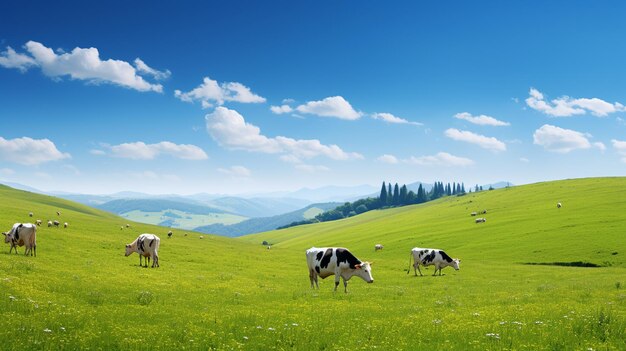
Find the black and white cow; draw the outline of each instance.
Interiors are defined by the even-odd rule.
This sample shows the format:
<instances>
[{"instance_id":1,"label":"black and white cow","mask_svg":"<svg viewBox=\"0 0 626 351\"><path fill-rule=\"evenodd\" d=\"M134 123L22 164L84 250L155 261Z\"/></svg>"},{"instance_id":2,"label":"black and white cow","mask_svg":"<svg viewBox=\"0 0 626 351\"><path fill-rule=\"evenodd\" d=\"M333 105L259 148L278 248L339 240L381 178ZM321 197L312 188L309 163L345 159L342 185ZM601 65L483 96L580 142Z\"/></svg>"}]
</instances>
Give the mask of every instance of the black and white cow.
<instances>
[{"instance_id":1,"label":"black and white cow","mask_svg":"<svg viewBox=\"0 0 626 351\"><path fill-rule=\"evenodd\" d=\"M355 275L370 283L374 282L371 270L371 263L361 261L357 258L346 248L318 248L312 247L306 251L306 255L311 285L311 289L315 285L319 290L318 280L318 276L324 279L329 276L335 275L335 286L334 290L336 291L340 281L340 277L343 278L344 286L344 290L347 294L347 282Z\"/></svg>"},{"instance_id":2,"label":"black and white cow","mask_svg":"<svg viewBox=\"0 0 626 351\"><path fill-rule=\"evenodd\" d=\"M36 225L29 223L15 223L9 232L2 233L5 237L5 243L10 243L10 248L9 255L14 248L17 255L17 246L25 246L25 255L28 255L29 252L32 257L34 255L36 258Z\"/></svg>"},{"instance_id":3,"label":"black and white cow","mask_svg":"<svg viewBox=\"0 0 626 351\"><path fill-rule=\"evenodd\" d=\"M416 277L419 270L421 277L422 273L419 267L420 264L424 266L435 265L434 277L438 270L441 277L441 269L451 265L455 270L459 270L460 259L454 259L449 256L442 250L437 249L419 248L412 248L411 255L409 264L411 264L411 259L414 261L413 266ZM409 265L407 275L410 271L411 266Z\"/></svg>"},{"instance_id":4,"label":"black and white cow","mask_svg":"<svg viewBox=\"0 0 626 351\"><path fill-rule=\"evenodd\" d=\"M129 256L134 252L138 252L140 259L140 267L142 264L142 258L146 257L145 258L145 267L147 267L149 263L151 256L153 261L152 267L159 267L159 263L158 250L160 246L160 238L153 234L144 233L142 234L130 244L126 244L125 256Z\"/></svg>"}]
</instances>

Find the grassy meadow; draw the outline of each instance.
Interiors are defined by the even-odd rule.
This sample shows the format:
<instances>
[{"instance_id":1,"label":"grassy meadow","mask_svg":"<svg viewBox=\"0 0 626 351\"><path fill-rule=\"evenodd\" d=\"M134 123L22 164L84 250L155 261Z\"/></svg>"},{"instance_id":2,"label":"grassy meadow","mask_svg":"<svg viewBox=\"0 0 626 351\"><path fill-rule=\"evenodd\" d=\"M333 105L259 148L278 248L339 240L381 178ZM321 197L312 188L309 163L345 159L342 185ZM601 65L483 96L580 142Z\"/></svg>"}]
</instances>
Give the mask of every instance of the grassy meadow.
<instances>
[{"instance_id":1,"label":"grassy meadow","mask_svg":"<svg viewBox=\"0 0 626 351\"><path fill-rule=\"evenodd\" d=\"M169 220L172 222L170 227L178 228L182 230L186 228L192 229L197 227L220 223L227 225L238 223L249 218L246 217L225 213L203 214L194 214L176 210L165 210L157 212L149 212L134 210L121 214L120 216L132 221L156 225L165 221Z\"/></svg>"},{"instance_id":2,"label":"grassy meadow","mask_svg":"<svg viewBox=\"0 0 626 351\"><path fill-rule=\"evenodd\" d=\"M446 198L424 204L370 212L344 220L297 227L231 239L194 233L166 238L168 229L134 222L130 229L119 230L126 219L64 200L0 187L0 229L7 232L15 222L55 219L57 210L62 211L59 221L70 223L69 229L40 227L37 233L37 257L9 254L6 243L0 251L0 316L6 325L0 332L3 350L60 350L175 350L286 350L626 350L626 178L593 178L548 182ZM373 285L354 278L348 285L349 293L333 292L333 277L320 281L320 290L310 290L304 251L311 246L346 246L361 260L373 261ZM432 277L432 267L421 277L406 273L412 246L443 248L453 257L461 257L461 271L445 268L443 277ZM124 258L124 246L145 231L161 236L160 268L140 268L137 254ZM587 262L601 267L595 268L547 265L556 262ZM487 210L487 223L476 224L470 212ZM274 244L270 251L260 244L264 239ZM386 246L383 251L373 252L377 242Z\"/></svg>"}]
</instances>

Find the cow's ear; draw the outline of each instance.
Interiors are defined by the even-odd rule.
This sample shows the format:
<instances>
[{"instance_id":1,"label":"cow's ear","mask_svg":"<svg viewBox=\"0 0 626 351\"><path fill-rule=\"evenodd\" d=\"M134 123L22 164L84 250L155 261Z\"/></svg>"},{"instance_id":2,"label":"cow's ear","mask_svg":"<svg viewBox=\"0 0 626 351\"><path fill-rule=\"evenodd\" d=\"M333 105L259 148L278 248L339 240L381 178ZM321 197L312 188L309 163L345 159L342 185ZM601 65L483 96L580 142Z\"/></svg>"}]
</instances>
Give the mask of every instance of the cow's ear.
<instances>
[{"instance_id":1,"label":"cow's ear","mask_svg":"<svg viewBox=\"0 0 626 351\"><path fill-rule=\"evenodd\" d=\"M369 262L370 267L372 265L373 265L374 262Z\"/></svg>"},{"instance_id":2,"label":"cow's ear","mask_svg":"<svg viewBox=\"0 0 626 351\"><path fill-rule=\"evenodd\" d=\"M5 232L1 233L5 236L8 234Z\"/></svg>"},{"instance_id":3,"label":"cow's ear","mask_svg":"<svg viewBox=\"0 0 626 351\"><path fill-rule=\"evenodd\" d=\"M357 264L356 266L355 264L355 269L361 269L361 264Z\"/></svg>"}]
</instances>

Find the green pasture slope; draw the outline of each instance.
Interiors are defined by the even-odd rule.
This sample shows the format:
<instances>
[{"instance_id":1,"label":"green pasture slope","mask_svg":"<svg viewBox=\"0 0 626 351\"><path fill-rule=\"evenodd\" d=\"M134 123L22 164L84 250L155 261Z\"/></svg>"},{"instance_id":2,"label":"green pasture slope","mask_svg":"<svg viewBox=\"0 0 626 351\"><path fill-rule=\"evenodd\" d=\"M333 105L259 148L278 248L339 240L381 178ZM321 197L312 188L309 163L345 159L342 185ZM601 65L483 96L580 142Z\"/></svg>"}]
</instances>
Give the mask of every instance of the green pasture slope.
<instances>
[{"instance_id":1,"label":"green pasture slope","mask_svg":"<svg viewBox=\"0 0 626 351\"><path fill-rule=\"evenodd\" d=\"M0 187L0 228L6 232L14 222L29 222L28 212L36 213L33 219L55 219L57 210L63 212L59 221L71 223L69 228L38 228L38 257L8 254L8 244L0 250L0 317L5 322L0 335L0 349L187 350L286 350L626 350L626 178L593 178L542 183L441 199L427 204L370 212L344 220L297 227L232 239L194 233L166 238L167 229L133 222L131 229L119 230L125 219L64 200ZM307 247L346 246L361 259L373 261L374 284L366 284L357 277L350 281L348 294L333 291L333 277L321 281L319 290L310 290L304 254ZM460 272L446 267L443 277L432 277L433 268L426 270L424 278L406 274L410 249L415 246L442 248L462 260ZM123 257L124 245L143 232L161 235L160 268L139 268L137 255ZM596 268L525 264L581 261L601 266ZM471 212L487 209L487 223L475 224ZM265 239L275 244L270 251L259 244ZM384 251L374 252L375 243L386 245Z\"/></svg>"}]
</instances>

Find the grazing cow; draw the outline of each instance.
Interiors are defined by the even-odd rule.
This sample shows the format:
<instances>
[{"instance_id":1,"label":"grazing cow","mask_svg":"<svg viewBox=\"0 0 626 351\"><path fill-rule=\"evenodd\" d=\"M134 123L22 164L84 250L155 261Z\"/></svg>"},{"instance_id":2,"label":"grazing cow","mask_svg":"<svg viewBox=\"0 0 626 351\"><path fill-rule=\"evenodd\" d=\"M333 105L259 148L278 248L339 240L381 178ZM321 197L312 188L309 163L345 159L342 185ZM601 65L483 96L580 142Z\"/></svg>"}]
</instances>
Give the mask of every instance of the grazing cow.
<instances>
[{"instance_id":1,"label":"grazing cow","mask_svg":"<svg viewBox=\"0 0 626 351\"><path fill-rule=\"evenodd\" d=\"M559 201L557 204L557 208L561 208L562 206L562 205Z\"/></svg>"},{"instance_id":2,"label":"grazing cow","mask_svg":"<svg viewBox=\"0 0 626 351\"><path fill-rule=\"evenodd\" d=\"M52 227L53 226L53 222L49 220L48 219L47 225L48 227Z\"/></svg>"},{"instance_id":3,"label":"grazing cow","mask_svg":"<svg viewBox=\"0 0 626 351\"><path fill-rule=\"evenodd\" d=\"M41 226L42 222L42 220L38 219L36 221L36 225L39 226Z\"/></svg>"},{"instance_id":4,"label":"grazing cow","mask_svg":"<svg viewBox=\"0 0 626 351\"><path fill-rule=\"evenodd\" d=\"M483 214L486 214L487 212L486 208L485 210L484 210L479 213Z\"/></svg>"},{"instance_id":5,"label":"grazing cow","mask_svg":"<svg viewBox=\"0 0 626 351\"><path fill-rule=\"evenodd\" d=\"M57 216L60 216L61 214L61 212L60 211L56 211Z\"/></svg>"},{"instance_id":6,"label":"grazing cow","mask_svg":"<svg viewBox=\"0 0 626 351\"><path fill-rule=\"evenodd\" d=\"M383 249L385 247L381 244L376 244L375 247L375 251L378 251Z\"/></svg>"},{"instance_id":7,"label":"grazing cow","mask_svg":"<svg viewBox=\"0 0 626 351\"><path fill-rule=\"evenodd\" d=\"M33 217L33 213L31 212L29 212L29 217Z\"/></svg>"},{"instance_id":8,"label":"grazing cow","mask_svg":"<svg viewBox=\"0 0 626 351\"><path fill-rule=\"evenodd\" d=\"M346 248L318 248L312 247L306 251L306 255L311 285L311 289L315 285L319 290L318 280L318 276L324 279L329 276L335 275L335 286L334 291L336 291L340 281L340 277L343 278L344 286L344 290L347 294L347 284L351 277L356 275L369 283L374 283L371 270L371 263L361 261L357 258Z\"/></svg>"},{"instance_id":9,"label":"grazing cow","mask_svg":"<svg viewBox=\"0 0 626 351\"><path fill-rule=\"evenodd\" d=\"M172 231L169 231L167 235L168 235L168 238L171 238L173 234Z\"/></svg>"},{"instance_id":10,"label":"grazing cow","mask_svg":"<svg viewBox=\"0 0 626 351\"><path fill-rule=\"evenodd\" d=\"M200 236L199 239L204 239L204 237L202 236Z\"/></svg>"},{"instance_id":11,"label":"grazing cow","mask_svg":"<svg viewBox=\"0 0 626 351\"><path fill-rule=\"evenodd\" d=\"M443 250L436 249L418 248L412 248L407 275L410 271L411 265L411 258L414 262L413 266L416 277L419 270L421 277L422 273L419 267L420 264L425 267L431 265L435 265L435 271L433 275L434 277L438 270L441 277L441 269L451 265L455 270L459 270L460 259L455 258L455 259L450 258Z\"/></svg>"},{"instance_id":12,"label":"grazing cow","mask_svg":"<svg viewBox=\"0 0 626 351\"><path fill-rule=\"evenodd\" d=\"M130 224L126 224L126 228L130 228Z\"/></svg>"},{"instance_id":13,"label":"grazing cow","mask_svg":"<svg viewBox=\"0 0 626 351\"><path fill-rule=\"evenodd\" d=\"M482 223L486 222L486 218L476 218L475 221L475 223Z\"/></svg>"},{"instance_id":14,"label":"grazing cow","mask_svg":"<svg viewBox=\"0 0 626 351\"><path fill-rule=\"evenodd\" d=\"M142 266L142 258L145 257L145 267L147 267L151 257L153 260L152 267L159 267L158 249L160 245L160 241L159 237L153 234L144 233L144 234L139 235L137 239L130 244L127 244L126 247L125 256L129 256L134 252L138 252L140 259L140 266Z\"/></svg>"},{"instance_id":15,"label":"grazing cow","mask_svg":"<svg viewBox=\"0 0 626 351\"><path fill-rule=\"evenodd\" d=\"M69 224L66 222L64 222L64 228L67 228Z\"/></svg>"},{"instance_id":16,"label":"grazing cow","mask_svg":"<svg viewBox=\"0 0 626 351\"><path fill-rule=\"evenodd\" d=\"M58 228L60 223L59 222L58 220L54 220L53 223L54 226Z\"/></svg>"},{"instance_id":17,"label":"grazing cow","mask_svg":"<svg viewBox=\"0 0 626 351\"><path fill-rule=\"evenodd\" d=\"M17 246L25 246L25 256L30 252L31 256L36 256L36 226L30 223L15 223L9 232L2 233L5 237L5 243L10 243L10 253L14 248L17 255Z\"/></svg>"},{"instance_id":18,"label":"grazing cow","mask_svg":"<svg viewBox=\"0 0 626 351\"><path fill-rule=\"evenodd\" d=\"M122 226L120 226L120 230L123 230L125 228Z\"/></svg>"}]
</instances>

